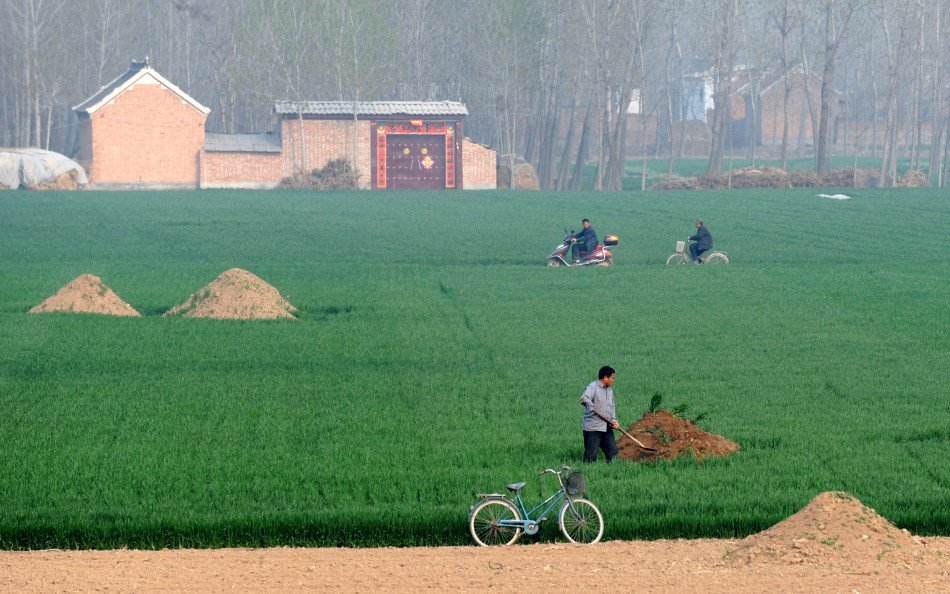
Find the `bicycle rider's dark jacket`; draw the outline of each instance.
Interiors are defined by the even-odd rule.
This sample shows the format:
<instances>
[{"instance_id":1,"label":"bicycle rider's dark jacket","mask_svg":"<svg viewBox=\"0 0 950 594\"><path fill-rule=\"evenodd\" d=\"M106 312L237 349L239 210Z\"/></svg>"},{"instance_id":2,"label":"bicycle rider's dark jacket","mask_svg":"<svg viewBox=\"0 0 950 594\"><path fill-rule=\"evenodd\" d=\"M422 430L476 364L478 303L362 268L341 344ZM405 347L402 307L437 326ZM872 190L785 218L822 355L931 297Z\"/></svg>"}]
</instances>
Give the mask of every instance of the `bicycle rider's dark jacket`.
<instances>
[{"instance_id":1,"label":"bicycle rider's dark jacket","mask_svg":"<svg viewBox=\"0 0 950 594\"><path fill-rule=\"evenodd\" d=\"M579 249L586 252L592 252L598 247L598 240L597 235L592 226L591 226L573 235L573 237L577 239Z\"/></svg>"},{"instance_id":2,"label":"bicycle rider's dark jacket","mask_svg":"<svg viewBox=\"0 0 950 594\"><path fill-rule=\"evenodd\" d=\"M582 425L583 431L591 431L606 432L608 428L607 422L594 413L592 409L596 409L613 421L616 421L615 403L612 388L604 387L601 382L597 380L588 385L581 397L580 402L585 408Z\"/></svg>"},{"instance_id":3,"label":"bicycle rider's dark jacket","mask_svg":"<svg viewBox=\"0 0 950 594\"><path fill-rule=\"evenodd\" d=\"M696 250L708 250L713 248L713 238L707 227L703 224L699 228L696 234L689 237L689 239L697 242Z\"/></svg>"}]
</instances>

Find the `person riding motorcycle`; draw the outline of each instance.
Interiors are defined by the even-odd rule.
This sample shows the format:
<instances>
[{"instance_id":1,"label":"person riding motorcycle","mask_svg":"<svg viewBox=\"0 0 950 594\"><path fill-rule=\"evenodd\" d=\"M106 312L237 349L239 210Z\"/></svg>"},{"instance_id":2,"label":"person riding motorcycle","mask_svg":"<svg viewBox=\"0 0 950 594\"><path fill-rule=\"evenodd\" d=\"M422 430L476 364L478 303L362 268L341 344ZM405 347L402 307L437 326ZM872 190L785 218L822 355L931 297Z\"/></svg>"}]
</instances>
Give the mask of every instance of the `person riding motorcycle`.
<instances>
[{"instance_id":1,"label":"person riding motorcycle","mask_svg":"<svg viewBox=\"0 0 950 594\"><path fill-rule=\"evenodd\" d=\"M571 236L573 241L572 250L572 255L575 261L577 261L595 250L598 245L598 238L596 232L591 226L590 220L586 218L582 221L583 230Z\"/></svg>"}]
</instances>

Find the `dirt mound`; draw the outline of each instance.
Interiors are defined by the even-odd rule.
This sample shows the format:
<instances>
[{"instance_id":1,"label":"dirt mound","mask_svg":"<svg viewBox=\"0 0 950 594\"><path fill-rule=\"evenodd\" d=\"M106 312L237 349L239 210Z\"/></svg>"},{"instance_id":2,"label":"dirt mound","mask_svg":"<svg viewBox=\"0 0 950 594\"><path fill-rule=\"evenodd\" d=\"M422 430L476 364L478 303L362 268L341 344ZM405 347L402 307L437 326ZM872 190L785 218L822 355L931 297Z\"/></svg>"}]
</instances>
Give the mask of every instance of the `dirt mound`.
<instances>
[{"instance_id":1,"label":"dirt mound","mask_svg":"<svg viewBox=\"0 0 950 594\"><path fill-rule=\"evenodd\" d=\"M233 268L224 272L210 283L192 295L182 304L166 312L163 316L180 316L188 318L248 319L269 319L288 318L295 319L296 308L280 296L277 290L257 276L243 269Z\"/></svg>"},{"instance_id":2,"label":"dirt mound","mask_svg":"<svg viewBox=\"0 0 950 594\"><path fill-rule=\"evenodd\" d=\"M670 190L748 188L852 187L874 187L877 183L876 171L868 169L843 168L830 171L821 176L812 171L798 171L788 172L772 167L746 168L733 170L731 174L727 171L686 178L671 176L652 186L651 189ZM929 185L929 180L909 171L906 178L900 183Z\"/></svg>"},{"instance_id":3,"label":"dirt mound","mask_svg":"<svg viewBox=\"0 0 950 594\"><path fill-rule=\"evenodd\" d=\"M618 442L619 455L621 459L640 461L654 460L658 458L672 459L687 451L691 451L695 458L701 459L709 455L723 457L739 450L739 445L721 436L703 431L692 422L664 410L645 413L642 418L626 430L646 446L656 448L657 452L648 452L639 447L626 436L622 436Z\"/></svg>"},{"instance_id":4,"label":"dirt mound","mask_svg":"<svg viewBox=\"0 0 950 594\"><path fill-rule=\"evenodd\" d=\"M739 547L728 552L726 562L731 565L743 565L751 563L767 563L790 564L815 563L849 566L883 562L907 565L938 561L938 556L927 548L926 540L911 535L908 531L900 529L846 492L826 492L817 496L803 509L769 529L742 539Z\"/></svg>"},{"instance_id":5,"label":"dirt mound","mask_svg":"<svg viewBox=\"0 0 950 594\"><path fill-rule=\"evenodd\" d=\"M137 317L141 314L120 298L96 276L91 274L82 274L63 287L53 295L28 311L32 313L63 312L78 313L88 313L108 315Z\"/></svg>"}]
</instances>

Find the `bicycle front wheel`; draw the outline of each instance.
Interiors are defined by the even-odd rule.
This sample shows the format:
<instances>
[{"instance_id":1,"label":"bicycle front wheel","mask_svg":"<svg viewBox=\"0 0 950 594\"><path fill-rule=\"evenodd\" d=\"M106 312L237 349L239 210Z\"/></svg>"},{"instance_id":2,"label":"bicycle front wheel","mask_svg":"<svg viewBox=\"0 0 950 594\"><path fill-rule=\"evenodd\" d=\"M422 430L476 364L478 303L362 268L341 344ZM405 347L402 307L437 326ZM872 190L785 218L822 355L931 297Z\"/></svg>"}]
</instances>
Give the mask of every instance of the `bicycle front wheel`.
<instances>
[{"instance_id":1,"label":"bicycle front wheel","mask_svg":"<svg viewBox=\"0 0 950 594\"><path fill-rule=\"evenodd\" d=\"M592 501L581 498L577 498L570 501L565 501L560 508L558 515L558 523L562 532L569 541L580 544L595 544L602 538L604 527L604 522L601 512Z\"/></svg>"},{"instance_id":2,"label":"bicycle front wheel","mask_svg":"<svg viewBox=\"0 0 950 594\"><path fill-rule=\"evenodd\" d=\"M501 525L499 521L506 520L521 521L520 513L514 505L503 499L487 499L476 505L471 514L469 521L470 532L474 540L481 546L506 545L514 544L520 536L522 531L520 527Z\"/></svg>"},{"instance_id":3,"label":"bicycle front wheel","mask_svg":"<svg viewBox=\"0 0 950 594\"><path fill-rule=\"evenodd\" d=\"M666 265L681 265L687 263L688 259L684 254L680 253L673 253L666 261Z\"/></svg>"}]
</instances>

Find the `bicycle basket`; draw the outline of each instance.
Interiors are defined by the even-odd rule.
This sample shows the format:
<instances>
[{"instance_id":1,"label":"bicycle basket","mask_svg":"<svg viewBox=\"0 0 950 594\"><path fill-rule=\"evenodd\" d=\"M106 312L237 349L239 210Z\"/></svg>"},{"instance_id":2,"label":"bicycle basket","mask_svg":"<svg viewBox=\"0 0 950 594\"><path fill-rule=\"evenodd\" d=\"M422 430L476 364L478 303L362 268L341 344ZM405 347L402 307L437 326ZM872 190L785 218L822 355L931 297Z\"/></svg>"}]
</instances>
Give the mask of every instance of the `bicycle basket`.
<instances>
[{"instance_id":1,"label":"bicycle basket","mask_svg":"<svg viewBox=\"0 0 950 594\"><path fill-rule=\"evenodd\" d=\"M574 496L583 494L586 490L586 486L583 472L576 471L570 474L564 481L568 495Z\"/></svg>"},{"instance_id":2,"label":"bicycle basket","mask_svg":"<svg viewBox=\"0 0 950 594\"><path fill-rule=\"evenodd\" d=\"M685 250L685 241L677 241L676 244L676 252L679 253L683 253Z\"/></svg>"}]
</instances>

